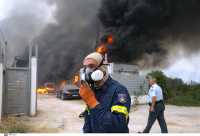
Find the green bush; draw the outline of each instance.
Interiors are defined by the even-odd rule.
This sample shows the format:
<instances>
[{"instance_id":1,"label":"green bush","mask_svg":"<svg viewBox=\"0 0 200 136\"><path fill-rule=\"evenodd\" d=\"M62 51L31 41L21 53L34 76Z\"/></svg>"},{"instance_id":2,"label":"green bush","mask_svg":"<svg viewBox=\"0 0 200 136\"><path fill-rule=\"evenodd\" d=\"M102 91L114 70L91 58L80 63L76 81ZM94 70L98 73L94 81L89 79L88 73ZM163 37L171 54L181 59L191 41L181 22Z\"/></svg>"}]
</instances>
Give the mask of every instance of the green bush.
<instances>
[{"instance_id":1,"label":"green bush","mask_svg":"<svg viewBox=\"0 0 200 136\"><path fill-rule=\"evenodd\" d=\"M173 94L175 94L175 98L174 96L172 103L171 101L171 104L181 106L200 106L200 87L199 85L195 86L187 85L180 85L176 86L176 92Z\"/></svg>"},{"instance_id":2,"label":"green bush","mask_svg":"<svg viewBox=\"0 0 200 136\"><path fill-rule=\"evenodd\" d=\"M175 98L171 104L173 105L182 106L200 106L200 101L198 101L192 98L194 97L190 96L181 96L176 98Z\"/></svg>"}]
</instances>

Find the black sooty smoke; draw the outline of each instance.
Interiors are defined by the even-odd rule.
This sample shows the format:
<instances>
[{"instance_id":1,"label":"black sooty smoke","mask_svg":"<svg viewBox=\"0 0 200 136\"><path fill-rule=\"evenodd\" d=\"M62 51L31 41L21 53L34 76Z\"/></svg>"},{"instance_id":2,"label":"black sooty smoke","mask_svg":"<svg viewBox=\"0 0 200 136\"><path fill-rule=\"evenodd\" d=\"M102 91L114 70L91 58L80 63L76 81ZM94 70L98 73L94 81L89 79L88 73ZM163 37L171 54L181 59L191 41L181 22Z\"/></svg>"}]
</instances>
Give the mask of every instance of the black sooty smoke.
<instances>
[{"instance_id":1,"label":"black sooty smoke","mask_svg":"<svg viewBox=\"0 0 200 136\"><path fill-rule=\"evenodd\" d=\"M173 53L181 49L185 51L185 56L199 52L200 34L200 1L198 0L99 0L46 0L48 6L55 5L56 8L53 14L55 22L47 24L46 26L42 28L39 34L31 35L34 30L40 31L40 25L44 24L42 18L45 16L38 16L43 12L32 9L30 12L26 12L25 9L21 12L22 7L15 8L14 12L10 13L12 18L7 19L7 23L1 23L8 27L11 26L9 30L14 33L8 33L7 35L12 35L18 38L13 38L13 42L16 46L13 48L13 54L20 46L20 50L23 50L22 45L30 43L30 38L32 45L38 44L39 49L38 70L38 84L40 85L48 82L59 83L64 80L72 79L82 66L83 59L90 53L95 51L98 19L99 19L100 40L103 44L110 34L115 41L106 46L108 53L108 60L112 62L132 63L134 62L140 64L140 70L151 69L157 67L161 68L169 66L177 56ZM28 57L28 48L26 50L18 56ZM20 25L20 29L12 29L18 27Z\"/></svg>"},{"instance_id":2,"label":"black sooty smoke","mask_svg":"<svg viewBox=\"0 0 200 136\"><path fill-rule=\"evenodd\" d=\"M108 51L108 60L112 62L121 62L130 63L135 62L139 64L141 69L148 69L156 67L165 68L169 66L173 61L175 57L176 59L176 54L172 54L169 57L169 53L174 51L175 52L183 48L185 51L185 55L188 56L198 52L200 48L200 24L200 0L112 0L101 0L101 5L98 11L97 15L101 23L106 30L99 38L102 43L106 41L109 35L113 35L114 42L110 43L105 47Z\"/></svg>"},{"instance_id":3,"label":"black sooty smoke","mask_svg":"<svg viewBox=\"0 0 200 136\"><path fill-rule=\"evenodd\" d=\"M52 0L48 3L56 5L56 12L54 13L54 17L57 23L51 23L46 26L38 36L34 39L32 43L33 45L38 44L39 55L38 64L38 84L41 85L45 83L55 83L56 85L62 83L60 81L73 80L75 76L83 66L83 59L90 53L95 51L96 35L98 18L96 16L97 10L99 7L98 1L90 0L86 0L82 1L78 0L63 0L55 1L57 0ZM27 54L24 56L28 56L28 47L23 54Z\"/></svg>"}]
</instances>

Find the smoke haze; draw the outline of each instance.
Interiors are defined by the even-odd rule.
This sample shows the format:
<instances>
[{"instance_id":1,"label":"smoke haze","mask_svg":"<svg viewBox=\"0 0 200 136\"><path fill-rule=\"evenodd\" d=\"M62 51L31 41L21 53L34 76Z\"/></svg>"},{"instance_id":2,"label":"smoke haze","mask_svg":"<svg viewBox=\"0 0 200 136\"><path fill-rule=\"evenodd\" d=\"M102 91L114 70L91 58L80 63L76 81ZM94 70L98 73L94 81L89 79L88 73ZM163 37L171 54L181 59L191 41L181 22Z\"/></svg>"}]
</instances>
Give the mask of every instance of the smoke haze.
<instances>
[{"instance_id":1,"label":"smoke haze","mask_svg":"<svg viewBox=\"0 0 200 136\"><path fill-rule=\"evenodd\" d=\"M199 44L200 42L199 36L200 28L200 1L196 0L112 0L101 0L101 3L97 0L37 0L33 1L21 0L16 1L10 1L12 4L12 8L6 17L0 21L0 25L5 38L8 42L8 53L7 57L9 66L13 63L14 56L19 56L28 58L28 46L31 42L32 45L38 44L39 49L38 70L38 83L42 84L46 82L50 82L59 83L64 80L72 79L82 66L82 62L86 55L95 51L97 26L99 20L100 31L99 46L108 39L108 35L113 34L114 42L106 46L109 61L115 61L127 63L137 62L140 66L140 70L159 68L167 68L179 59L177 52L181 49L188 57L192 54L198 53L200 48Z\"/></svg>"}]
</instances>

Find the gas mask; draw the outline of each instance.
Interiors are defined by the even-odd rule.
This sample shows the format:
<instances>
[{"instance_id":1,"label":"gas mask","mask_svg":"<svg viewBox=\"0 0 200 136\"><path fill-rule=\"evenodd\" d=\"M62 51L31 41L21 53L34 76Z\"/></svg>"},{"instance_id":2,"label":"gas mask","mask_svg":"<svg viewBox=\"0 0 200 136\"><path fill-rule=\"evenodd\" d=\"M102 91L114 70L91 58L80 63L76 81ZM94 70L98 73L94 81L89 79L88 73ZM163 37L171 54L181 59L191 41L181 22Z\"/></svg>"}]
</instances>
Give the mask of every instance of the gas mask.
<instances>
[{"instance_id":1,"label":"gas mask","mask_svg":"<svg viewBox=\"0 0 200 136\"><path fill-rule=\"evenodd\" d=\"M82 80L87 82L88 84L92 84L96 81L100 81L103 77L104 75L102 71L98 70L94 70L94 71L91 69L87 67L88 68L84 69L83 73L81 79L82 77Z\"/></svg>"},{"instance_id":2,"label":"gas mask","mask_svg":"<svg viewBox=\"0 0 200 136\"><path fill-rule=\"evenodd\" d=\"M102 71L100 70L96 70L102 65L110 65L108 64L103 64L104 58L102 55L102 60L98 67L93 70L88 67L84 69L82 76L81 74L81 79L82 83L86 81L88 84L94 84L94 82L101 81L99 80L103 79L104 75Z\"/></svg>"}]
</instances>

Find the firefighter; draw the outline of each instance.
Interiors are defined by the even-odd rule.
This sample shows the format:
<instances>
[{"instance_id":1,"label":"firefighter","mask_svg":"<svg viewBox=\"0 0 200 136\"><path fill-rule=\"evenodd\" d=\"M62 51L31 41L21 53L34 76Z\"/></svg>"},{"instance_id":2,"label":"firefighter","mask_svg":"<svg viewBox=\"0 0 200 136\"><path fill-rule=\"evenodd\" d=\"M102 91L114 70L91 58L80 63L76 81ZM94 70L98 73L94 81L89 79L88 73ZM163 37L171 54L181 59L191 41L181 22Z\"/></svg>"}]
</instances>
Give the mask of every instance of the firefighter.
<instances>
[{"instance_id":1,"label":"firefighter","mask_svg":"<svg viewBox=\"0 0 200 136\"><path fill-rule=\"evenodd\" d=\"M79 93L82 98L86 103L84 118L85 116L85 122L83 128L83 133L129 133L128 122L129 124L129 112L131 103L131 99L129 94L126 88L122 85L116 81L111 78L111 76L106 73L107 66L105 65L104 57L100 54L96 52L88 55L83 61L84 71L83 78L84 76L87 83L83 83L79 89ZM94 85L94 90L90 88Z\"/></svg>"}]
</instances>

